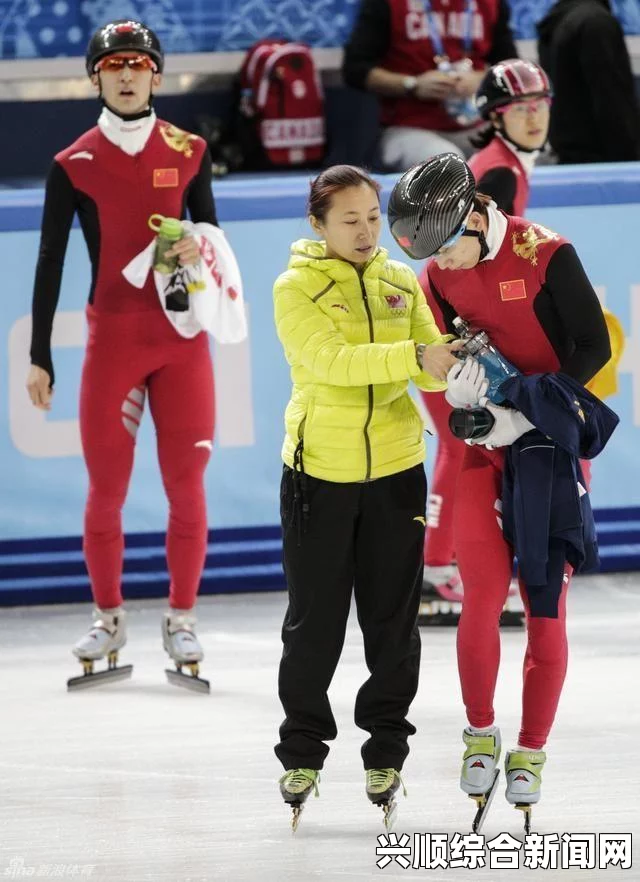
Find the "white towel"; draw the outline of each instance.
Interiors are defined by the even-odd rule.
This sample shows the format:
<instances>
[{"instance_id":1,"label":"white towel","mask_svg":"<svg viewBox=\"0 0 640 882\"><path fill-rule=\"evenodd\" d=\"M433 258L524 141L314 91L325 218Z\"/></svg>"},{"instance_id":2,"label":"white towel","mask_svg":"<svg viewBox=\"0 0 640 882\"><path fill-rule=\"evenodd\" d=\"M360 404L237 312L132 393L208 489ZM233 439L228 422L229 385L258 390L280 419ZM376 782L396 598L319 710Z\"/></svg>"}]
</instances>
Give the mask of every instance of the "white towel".
<instances>
[{"instance_id":1,"label":"white towel","mask_svg":"<svg viewBox=\"0 0 640 882\"><path fill-rule=\"evenodd\" d=\"M169 321L180 336L191 338L203 330L207 331L220 343L239 343L247 337L247 328L241 275L235 256L222 230L207 223L194 224L188 221L183 221L184 230L195 237L200 247L201 259L198 265L179 268L177 275L165 275L154 271L154 280L162 308ZM133 286L141 290L145 283L152 266L156 241L154 237L147 247L134 258L122 271L123 276ZM177 283L189 290L189 309L181 312L166 309L166 297Z\"/></svg>"}]
</instances>

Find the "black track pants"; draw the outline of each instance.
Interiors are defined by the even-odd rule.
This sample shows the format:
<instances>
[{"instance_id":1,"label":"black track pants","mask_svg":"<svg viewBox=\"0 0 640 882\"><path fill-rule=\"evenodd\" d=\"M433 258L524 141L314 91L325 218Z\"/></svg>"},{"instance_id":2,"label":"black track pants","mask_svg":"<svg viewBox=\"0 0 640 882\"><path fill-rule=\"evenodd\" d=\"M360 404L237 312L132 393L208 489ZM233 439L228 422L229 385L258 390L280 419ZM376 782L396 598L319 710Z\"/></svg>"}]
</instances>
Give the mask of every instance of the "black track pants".
<instances>
[{"instance_id":1,"label":"black track pants","mask_svg":"<svg viewBox=\"0 0 640 882\"><path fill-rule=\"evenodd\" d=\"M302 767L320 769L329 750L325 742L336 738L337 730L327 695L343 646L352 592L354 590L358 618L364 639L365 657L370 676L357 693L354 722L371 735L361 748L365 769L394 767L400 771L408 752L407 739L416 729L405 717L418 688L420 641L417 623L422 581L426 496L426 479L422 464L397 474L366 483L334 483L306 476L305 498L310 508L304 522L294 498L295 484L301 477L285 466L281 487L284 566L290 600L281 633L284 647L279 673L279 694L286 714L275 751L286 769Z\"/></svg>"}]
</instances>

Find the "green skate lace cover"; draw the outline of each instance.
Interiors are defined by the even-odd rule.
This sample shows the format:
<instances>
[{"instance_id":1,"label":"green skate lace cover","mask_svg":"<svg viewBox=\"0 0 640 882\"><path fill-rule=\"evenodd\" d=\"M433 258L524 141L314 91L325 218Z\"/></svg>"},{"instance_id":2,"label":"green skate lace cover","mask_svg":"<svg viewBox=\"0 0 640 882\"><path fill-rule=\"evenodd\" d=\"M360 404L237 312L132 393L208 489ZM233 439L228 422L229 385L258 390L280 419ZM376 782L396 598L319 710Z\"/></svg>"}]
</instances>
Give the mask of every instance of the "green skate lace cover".
<instances>
[{"instance_id":1,"label":"green skate lace cover","mask_svg":"<svg viewBox=\"0 0 640 882\"><path fill-rule=\"evenodd\" d=\"M484 736L471 734L465 730L463 733L463 740L467 747L462 760L465 761L471 757L479 755L489 756L497 761L500 755L500 750L496 753L496 738L492 735Z\"/></svg>"},{"instance_id":2,"label":"green skate lace cover","mask_svg":"<svg viewBox=\"0 0 640 882\"><path fill-rule=\"evenodd\" d=\"M368 792L374 793L382 793L388 789L393 785L395 779L397 778L402 786L405 798L407 795L407 790L400 774L395 768L386 768L384 769L372 769L366 770L366 788Z\"/></svg>"},{"instance_id":3,"label":"green skate lace cover","mask_svg":"<svg viewBox=\"0 0 640 882\"><path fill-rule=\"evenodd\" d=\"M318 770L302 768L289 770L280 778L278 783L283 785L288 792L294 794L299 794L313 786L315 797L319 796L318 784L320 777Z\"/></svg>"},{"instance_id":4,"label":"green skate lace cover","mask_svg":"<svg viewBox=\"0 0 640 882\"><path fill-rule=\"evenodd\" d=\"M506 769L507 773L518 770L522 770L528 772L537 779L541 780L542 767L546 761L546 753L543 751L514 751L509 753Z\"/></svg>"}]
</instances>

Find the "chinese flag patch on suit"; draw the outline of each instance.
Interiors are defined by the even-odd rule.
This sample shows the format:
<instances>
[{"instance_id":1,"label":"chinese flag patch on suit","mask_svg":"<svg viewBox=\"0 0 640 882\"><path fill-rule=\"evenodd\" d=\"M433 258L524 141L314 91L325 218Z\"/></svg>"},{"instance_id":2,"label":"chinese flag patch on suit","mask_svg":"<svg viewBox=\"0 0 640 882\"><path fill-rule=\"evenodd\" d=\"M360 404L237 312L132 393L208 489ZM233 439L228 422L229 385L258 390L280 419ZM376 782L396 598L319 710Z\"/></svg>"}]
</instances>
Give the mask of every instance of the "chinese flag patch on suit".
<instances>
[{"instance_id":1,"label":"chinese flag patch on suit","mask_svg":"<svg viewBox=\"0 0 640 882\"><path fill-rule=\"evenodd\" d=\"M178 169L176 168L166 168L162 169L154 169L153 174L153 184L154 188L165 188L169 187L173 188L178 187L179 182Z\"/></svg>"},{"instance_id":2,"label":"chinese flag patch on suit","mask_svg":"<svg viewBox=\"0 0 640 882\"><path fill-rule=\"evenodd\" d=\"M506 301L524 299L527 297L525 283L524 279L520 279L514 280L500 282L500 288L501 300Z\"/></svg>"}]
</instances>

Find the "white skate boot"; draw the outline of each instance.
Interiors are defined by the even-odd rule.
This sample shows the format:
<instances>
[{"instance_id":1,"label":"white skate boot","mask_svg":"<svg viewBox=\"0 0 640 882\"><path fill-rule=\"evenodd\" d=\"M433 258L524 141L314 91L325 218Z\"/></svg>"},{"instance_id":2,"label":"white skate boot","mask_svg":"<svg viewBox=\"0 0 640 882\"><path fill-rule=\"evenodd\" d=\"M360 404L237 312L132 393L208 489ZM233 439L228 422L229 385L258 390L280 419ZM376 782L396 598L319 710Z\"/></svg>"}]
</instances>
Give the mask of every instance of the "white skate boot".
<instances>
[{"instance_id":1,"label":"white skate boot","mask_svg":"<svg viewBox=\"0 0 640 882\"><path fill-rule=\"evenodd\" d=\"M501 741L500 730L494 726L491 732L484 734L474 734L470 728L466 728L463 732L463 740L467 748L464 754L460 780L461 789L466 793L477 803L477 811L472 825L474 834L479 832L486 816L497 787L499 772L498 766L501 750Z\"/></svg>"},{"instance_id":2,"label":"white skate boot","mask_svg":"<svg viewBox=\"0 0 640 882\"><path fill-rule=\"evenodd\" d=\"M190 611L170 609L163 617L162 630L164 648L176 665L176 671L166 669L167 679L175 685L183 686L196 691L209 693L210 682L199 677L199 664L205 656L194 630L197 621L195 615ZM185 675L182 671L182 667L187 667L191 673Z\"/></svg>"},{"instance_id":3,"label":"white skate boot","mask_svg":"<svg viewBox=\"0 0 640 882\"><path fill-rule=\"evenodd\" d=\"M542 770L546 761L546 755L544 751L525 750L514 750L508 752L505 759L505 769L507 784L505 793L507 801L515 806L515 808L524 812L524 825L526 834L530 833L531 825L531 807L541 799L541 778Z\"/></svg>"},{"instance_id":4,"label":"white skate boot","mask_svg":"<svg viewBox=\"0 0 640 882\"><path fill-rule=\"evenodd\" d=\"M130 677L133 669L132 665L117 667L118 652L126 644L126 614L120 606L116 608L102 610L97 607L94 611L94 623L88 632L74 646L72 651L84 667L84 676L68 679L67 686L69 690L83 688ZM107 670L94 673L94 662L106 657L108 664Z\"/></svg>"}]
</instances>

